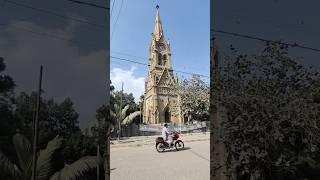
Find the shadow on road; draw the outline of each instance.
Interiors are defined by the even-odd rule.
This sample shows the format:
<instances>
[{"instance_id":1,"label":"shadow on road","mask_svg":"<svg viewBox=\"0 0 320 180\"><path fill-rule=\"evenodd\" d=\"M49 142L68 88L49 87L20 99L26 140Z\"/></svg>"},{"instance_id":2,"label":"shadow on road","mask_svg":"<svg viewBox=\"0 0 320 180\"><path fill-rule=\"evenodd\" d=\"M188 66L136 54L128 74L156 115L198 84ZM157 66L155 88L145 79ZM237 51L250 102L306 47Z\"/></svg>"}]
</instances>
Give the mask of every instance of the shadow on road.
<instances>
[{"instance_id":1,"label":"shadow on road","mask_svg":"<svg viewBox=\"0 0 320 180\"><path fill-rule=\"evenodd\" d=\"M189 147L183 147L185 148L178 151L175 149L166 150L163 152L160 153L174 152L178 152L192 149Z\"/></svg>"},{"instance_id":2,"label":"shadow on road","mask_svg":"<svg viewBox=\"0 0 320 180\"><path fill-rule=\"evenodd\" d=\"M207 160L205 161L210 161L210 160L203 156L199 154L198 153L191 150L190 151L190 152L202 159Z\"/></svg>"},{"instance_id":3,"label":"shadow on road","mask_svg":"<svg viewBox=\"0 0 320 180\"><path fill-rule=\"evenodd\" d=\"M178 151L183 151L191 149L190 147L185 147L182 149ZM176 149L175 151L177 152Z\"/></svg>"},{"instance_id":4,"label":"shadow on road","mask_svg":"<svg viewBox=\"0 0 320 180\"><path fill-rule=\"evenodd\" d=\"M187 150L191 150L188 152L190 152L200 158L207 161L211 161L210 160L196 152L190 149L192 148L188 147L185 147L185 148L178 151L176 149L164 150L166 151L160 153L164 153L173 152L178 152Z\"/></svg>"}]
</instances>

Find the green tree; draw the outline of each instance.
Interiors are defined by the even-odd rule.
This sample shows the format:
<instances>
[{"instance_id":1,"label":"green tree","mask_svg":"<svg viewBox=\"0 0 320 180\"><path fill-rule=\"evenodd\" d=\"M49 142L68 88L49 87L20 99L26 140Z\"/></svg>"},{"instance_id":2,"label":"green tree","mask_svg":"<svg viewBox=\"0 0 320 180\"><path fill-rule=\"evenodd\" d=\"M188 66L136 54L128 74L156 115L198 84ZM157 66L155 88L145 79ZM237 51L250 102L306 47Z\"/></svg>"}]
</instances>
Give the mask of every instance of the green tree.
<instances>
[{"instance_id":1,"label":"green tree","mask_svg":"<svg viewBox=\"0 0 320 180\"><path fill-rule=\"evenodd\" d=\"M78 119L79 115L74 108L72 100L69 98L65 98L61 103L57 104L52 100L48 101L49 116L47 120L49 123L47 127L47 128L51 128L51 130L55 133L53 134L58 134L64 137L70 137L72 134L80 131Z\"/></svg>"},{"instance_id":2,"label":"green tree","mask_svg":"<svg viewBox=\"0 0 320 180\"><path fill-rule=\"evenodd\" d=\"M187 121L191 120L208 121L209 115L209 85L205 82L197 75L193 75L190 79L182 79L179 83L178 90L179 88L179 93L181 97L182 114L187 120Z\"/></svg>"},{"instance_id":3,"label":"green tree","mask_svg":"<svg viewBox=\"0 0 320 180\"><path fill-rule=\"evenodd\" d=\"M93 168L97 167L98 164L101 164L101 159L95 156L89 156L83 157L76 161L71 164L66 165L61 169L57 171L53 171L52 163L55 152L61 147L63 139L57 136L53 140L49 141L45 149L39 151L37 161L37 180L60 180L75 179L84 175L88 171ZM11 174L11 178L24 180L28 180L31 178L32 156L32 148L30 143L28 139L22 134L19 133L13 136L13 142L18 159L18 163L11 162L3 153L0 153L0 166L4 172L8 172Z\"/></svg>"},{"instance_id":4,"label":"green tree","mask_svg":"<svg viewBox=\"0 0 320 180\"><path fill-rule=\"evenodd\" d=\"M67 163L71 163L84 156L89 155L96 155L96 141L95 136L89 135L90 134L85 134L80 131L74 133L67 139L65 139L65 142L63 147L61 150L61 154L63 159L62 161Z\"/></svg>"},{"instance_id":5,"label":"green tree","mask_svg":"<svg viewBox=\"0 0 320 180\"><path fill-rule=\"evenodd\" d=\"M259 179L271 179L275 180L292 179L318 179L319 175L319 168L320 160L319 156L320 140L320 131L319 127L320 121L320 103L316 100L320 89L320 77L318 72L314 70L305 68L289 56L288 51L288 47L277 44L268 44L264 50L263 53L251 56L234 52L233 56L226 57L225 61L226 65L221 72L220 92L219 101L223 109L221 113L225 114L222 133L228 154L228 161L230 172L235 179L248 179L252 180Z\"/></svg>"},{"instance_id":6,"label":"green tree","mask_svg":"<svg viewBox=\"0 0 320 180\"><path fill-rule=\"evenodd\" d=\"M141 111L137 111L129 114L128 116L127 113L128 108L129 110L130 105L126 105L123 109L120 105L116 104L114 106L115 111L110 111L111 117L117 120L112 122L116 122L118 123L113 125L118 127L118 140L120 140L121 132L121 128L123 125L127 125L131 123L134 119L136 117L140 115L141 113Z\"/></svg>"},{"instance_id":7,"label":"green tree","mask_svg":"<svg viewBox=\"0 0 320 180\"><path fill-rule=\"evenodd\" d=\"M15 84L12 78L4 73L6 66L2 57L0 57L0 147L10 158L14 158L15 156L13 152L11 147L13 146L11 138L15 133L17 128L19 127L19 122L15 119L13 115L14 103L13 96L14 98L14 92Z\"/></svg>"},{"instance_id":8,"label":"green tree","mask_svg":"<svg viewBox=\"0 0 320 180\"><path fill-rule=\"evenodd\" d=\"M141 98L143 95L140 97L140 102L138 103L135 102L135 99L132 93L125 93L122 91L116 91L114 87L111 84L110 89L110 103L111 109L114 113L115 111L115 104L125 104L129 105L129 109L126 112L128 116L131 113L138 111L140 111L140 105L142 105L141 108L144 106L140 103L143 103L143 101ZM143 122L137 116L134 120L134 122Z\"/></svg>"},{"instance_id":9,"label":"green tree","mask_svg":"<svg viewBox=\"0 0 320 180\"><path fill-rule=\"evenodd\" d=\"M138 103L139 108L141 112L142 113L143 113L143 112L144 108L143 110L144 106L143 107L144 103L144 95L141 95ZM143 117L141 113L141 115L139 119L139 123L142 123L143 121Z\"/></svg>"},{"instance_id":10,"label":"green tree","mask_svg":"<svg viewBox=\"0 0 320 180\"><path fill-rule=\"evenodd\" d=\"M138 104L136 104L135 99L132 93L125 93L121 91L114 91L113 93L112 91L111 97L110 104L114 106L114 104L120 104L121 98L122 95L122 104L126 104L130 105L129 110L128 108L128 113L131 113L139 110L140 108ZM111 109L114 110L116 109Z\"/></svg>"},{"instance_id":11,"label":"green tree","mask_svg":"<svg viewBox=\"0 0 320 180\"><path fill-rule=\"evenodd\" d=\"M48 141L57 135L59 135L67 139L73 134L80 131L78 119L78 114L73 107L73 103L70 98L66 98L60 103L55 102L54 99L48 99L41 98L40 104L41 106L39 116L40 121L39 122L40 131L39 134L39 143L40 147L44 147ZM16 107L14 113L15 118L19 121L21 131L30 139L32 135L34 112L35 112L36 102L37 93L33 92L29 95L25 92L21 92L15 99Z\"/></svg>"},{"instance_id":12,"label":"green tree","mask_svg":"<svg viewBox=\"0 0 320 180\"><path fill-rule=\"evenodd\" d=\"M64 163L72 163L81 157L87 155L96 155L96 145L94 141L94 137L89 136L82 133L79 127L78 114L73 107L73 103L69 97L65 99L59 103L55 101L52 98L47 100L48 99L41 98L40 118L40 122L39 142L38 146L42 148L46 147L48 141L58 135L65 139L64 144L60 150L59 149L60 156L55 157L54 161L57 169ZM33 92L29 95L23 92L16 97L16 108L14 113L15 117L19 122L19 129L21 129L22 133L26 135L28 139L32 139L32 124L34 116L36 101L37 94Z\"/></svg>"},{"instance_id":13,"label":"green tree","mask_svg":"<svg viewBox=\"0 0 320 180\"><path fill-rule=\"evenodd\" d=\"M28 139L32 139L33 127L33 120L35 116L36 103L37 93L35 92L30 93L30 95L24 92L22 92L17 96L15 98L15 107L14 114L15 118L19 123L19 129L22 133L26 135ZM41 147L45 146L48 141L48 133L49 134L51 134L49 129L47 130L45 124L47 124L46 119L49 117L47 104L43 98L41 98L40 103L41 109L40 107L39 118L40 120L39 125L40 129L39 138L39 143ZM53 137L55 137L54 136L50 137L49 138L49 139ZM46 129L46 131L43 130Z\"/></svg>"}]
</instances>

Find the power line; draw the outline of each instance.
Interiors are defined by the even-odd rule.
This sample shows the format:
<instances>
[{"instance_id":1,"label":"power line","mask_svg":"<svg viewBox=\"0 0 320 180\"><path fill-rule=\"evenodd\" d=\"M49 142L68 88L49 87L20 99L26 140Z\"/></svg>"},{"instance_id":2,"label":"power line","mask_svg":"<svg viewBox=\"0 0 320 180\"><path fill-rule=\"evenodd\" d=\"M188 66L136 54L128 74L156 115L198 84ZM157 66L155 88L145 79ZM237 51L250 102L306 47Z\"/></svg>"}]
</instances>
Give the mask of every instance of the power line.
<instances>
[{"instance_id":1,"label":"power line","mask_svg":"<svg viewBox=\"0 0 320 180\"><path fill-rule=\"evenodd\" d=\"M265 38L258 37L242 34L237 33L233 32L229 32L221 30L217 30L213 29L214 32L219 33L226 34L238 37L254 40L256 40L269 43L277 43L277 44L289 46L303 49L310 50L318 52L320 52L320 49L307 46L302 46L295 42L296 43L290 43L278 41L265 39Z\"/></svg>"},{"instance_id":2,"label":"power line","mask_svg":"<svg viewBox=\"0 0 320 180\"><path fill-rule=\"evenodd\" d=\"M75 3L80 4L93 7L102 9L109 10L110 8L96 4L88 2L81 1L77 0L66 0L73 3Z\"/></svg>"},{"instance_id":3,"label":"power line","mask_svg":"<svg viewBox=\"0 0 320 180\"><path fill-rule=\"evenodd\" d=\"M300 28L304 28L301 26L305 25L305 24L304 20L300 20L299 24L295 24L287 22L281 22L268 19L256 17L248 16L246 15L232 14L235 19L237 24L241 24L242 22L241 18L242 19L245 19L252 22L264 23L268 23L273 25L274 26L278 28L280 28L280 26L292 26L288 28L291 28L291 30L293 26L295 28L299 28L299 30L303 30ZM227 16L222 16L220 17L224 18Z\"/></svg>"},{"instance_id":4,"label":"power line","mask_svg":"<svg viewBox=\"0 0 320 180\"><path fill-rule=\"evenodd\" d=\"M7 0L6 2L17 6L26 8L31 9L35 11L37 11L48 14L53 15L60 18L65 19L69 19L78 22L86 24L99 28L105 28L106 26L101 24L93 23L89 21L72 17L63 15L43 8L34 7L26 4L15 2L16 1Z\"/></svg>"},{"instance_id":5,"label":"power line","mask_svg":"<svg viewBox=\"0 0 320 180\"><path fill-rule=\"evenodd\" d=\"M30 29L14 25L12 25L12 28L25 31L36 35L49 37L52 38L60 40L66 41L77 44L84 44L89 45L92 47L98 47L98 45L94 43L87 42L74 40L67 38L44 32L40 32L34 31ZM112 56L110 56L110 58L119 59L117 60L129 62L146 66L150 66L148 64L135 61L128 59ZM210 76L208 76L200 74L193 73L177 70L173 70L173 71L182 73L192 75L198 75L202 77L210 78ZM7 24L0 24L0 26L4 26ZM126 53L121 53L124 54Z\"/></svg>"},{"instance_id":6,"label":"power line","mask_svg":"<svg viewBox=\"0 0 320 180\"><path fill-rule=\"evenodd\" d=\"M123 0L121 2L120 9L118 13L118 15L116 19L115 24L114 24L111 36L111 41L112 41L115 28L119 18L122 8L123 4Z\"/></svg>"},{"instance_id":7,"label":"power line","mask_svg":"<svg viewBox=\"0 0 320 180\"><path fill-rule=\"evenodd\" d=\"M130 54L116 51L110 51L113 53L127 56L132 57L133 57L145 60L146 58L141 57Z\"/></svg>"},{"instance_id":8,"label":"power line","mask_svg":"<svg viewBox=\"0 0 320 180\"><path fill-rule=\"evenodd\" d=\"M141 65L148 66L150 66L146 63L144 63L132 60L118 57L112 56L109 57L123 61L129 62Z\"/></svg>"},{"instance_id":9,"label":"power line","mask_svg":"<svg viewBox=\"0 0 320 180\"><path fill-rule=\"evenodd\" d=\"M29 17L16 19L18 20L16 21L20 21L20 22L29 20L39 17L39 14L36 14ZM10 22L8 23L0 23L1 26L4 26L12 24Z\"/></svg>"},{"instance_id":10,"label":"power line","mask_svg":"<svg viewBox=\"0 0 320 180\"><path fill-rule=\"evenodd\" d=\"M145 66L149 66L148 67L151 65L145 63L139 62L133 60L122 58L117 57L113 56L110 56L110 58L117 59L121 61L124 61L133 63ZM210 76L199 74L187 72L178 70L173 70L173 71L185 74L193 75L197 75L203 77L210 78Z\"/></svg>"},{"instance_id":11,"label":"power line","mask_svg":"<svg viewBox=\"0 0 320 180\"><path fill-rule=\"evenodd\" d=\"M87 42L74 40L64 37L58 36L54 34L44 32L40 32L34 31L30 29L27 28L14 25L13 24L11 28L18 29L16 30L20 30L30 33L35 34L40 36L44 36L60 40L66 41L77 44L84 44L89 45L93 47L98 47L98 45L94 43ZM8 24L0 24L0 26L5 26Z\"/></svg>"},{"instance_id":12,"label":"power line","mask_svg":"<svg viewBox=\"0 0 320 180\"><path fill-rule=\"evenodd\" d=\"M117 0L114 0L112 4L111 12L110 16L112 16L113 8L116 1Z\"/></svg>"},{"instance_id":13,"label":"power line","mask_svg":"<svg viewBox=\"0 0 320 180\"><path fill-rule=\"evenodd\" d=\"M145 60L148 58L142 57L141 57L134 55L126 53L115 51L111 51L112 54L116 54L123 55L128 57L139 58L140 59ZM196 70L200 70L198 68L194 68L184 67L183 65L183 69ZM198 67L202 70L204 69L202 67Z\"/></svg>"}]
</instances>

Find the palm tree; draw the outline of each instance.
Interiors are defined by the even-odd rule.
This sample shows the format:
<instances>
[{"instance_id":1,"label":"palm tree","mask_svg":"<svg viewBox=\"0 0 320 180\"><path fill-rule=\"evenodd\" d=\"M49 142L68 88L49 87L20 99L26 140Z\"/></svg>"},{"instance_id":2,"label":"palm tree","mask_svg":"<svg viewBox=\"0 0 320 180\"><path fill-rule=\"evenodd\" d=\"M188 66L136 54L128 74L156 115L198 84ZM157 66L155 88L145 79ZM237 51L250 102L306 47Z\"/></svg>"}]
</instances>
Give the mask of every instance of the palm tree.
<instances>
[{"instance_id":1,"label":"palm tree","mask_svg":"<svg viewBox=\"0 0 320 180\"><path fill-rule=\"evenodd\" d=\"M41 150L38 154L37 165L37 180L73 180L84 175L87 171L92 169L102 162L101 159L95 156L87 156L80 159L69 165L67 165L58 172L54 172L51 166L51 162L53 157L54 152L60 148L62 143L62 138L56 136L53 140L49 141L45 149ZM15 164L12 162L0 151L0 167L3 171L8 173L15 179L28 180L31 178L32 160L32 151L31 144L27 138L23 134L18 133L13 136L13 142L17 155L18 160L18 164Z\"/></svg>"},{"instance_id":2,"label":"palm tree","mask_svg":"<svg viewBox=\"0 0 320 180\"><path fill-rule=\"evenodd\" d=\"M115 112L114 112L110 110L110 112L111 116L117 121L113 121L113 126L118 126L118 140L120 140L121 130L121 126L123 125L127 125L131 123L135 117L139 116L141 113L141 111L136 111L132 113L127 116L127 110L128 110L130 106L128 105L126 105L122 110L122 107L117 104L114 105Z\"/></svg>"}]
</instances>

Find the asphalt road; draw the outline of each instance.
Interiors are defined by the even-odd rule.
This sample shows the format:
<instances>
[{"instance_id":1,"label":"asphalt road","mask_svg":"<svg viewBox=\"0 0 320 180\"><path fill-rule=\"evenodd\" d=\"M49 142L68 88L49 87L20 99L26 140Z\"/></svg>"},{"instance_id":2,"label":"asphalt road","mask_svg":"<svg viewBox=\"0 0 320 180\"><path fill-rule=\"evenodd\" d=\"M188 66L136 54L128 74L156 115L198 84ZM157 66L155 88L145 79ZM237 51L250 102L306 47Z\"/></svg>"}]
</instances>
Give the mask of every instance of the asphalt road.
<instances>
[{"instance_id":1,"label":"asphalt road","mask_svg":"<svg viewBox=\"0 0 320 180\"><path fill-rule=\"evenodd\" d=\"M155 145L146 145L138 147L131 147L111 148L111 179L114 180L209 180L209 171L210 161L209 163L210 156L209 151L210 143L208 139L207 141L185 142L185 150L181 151L176 151L174 150L162 153L158 153L155 148Z\"/></svg>"}]
</instances>

